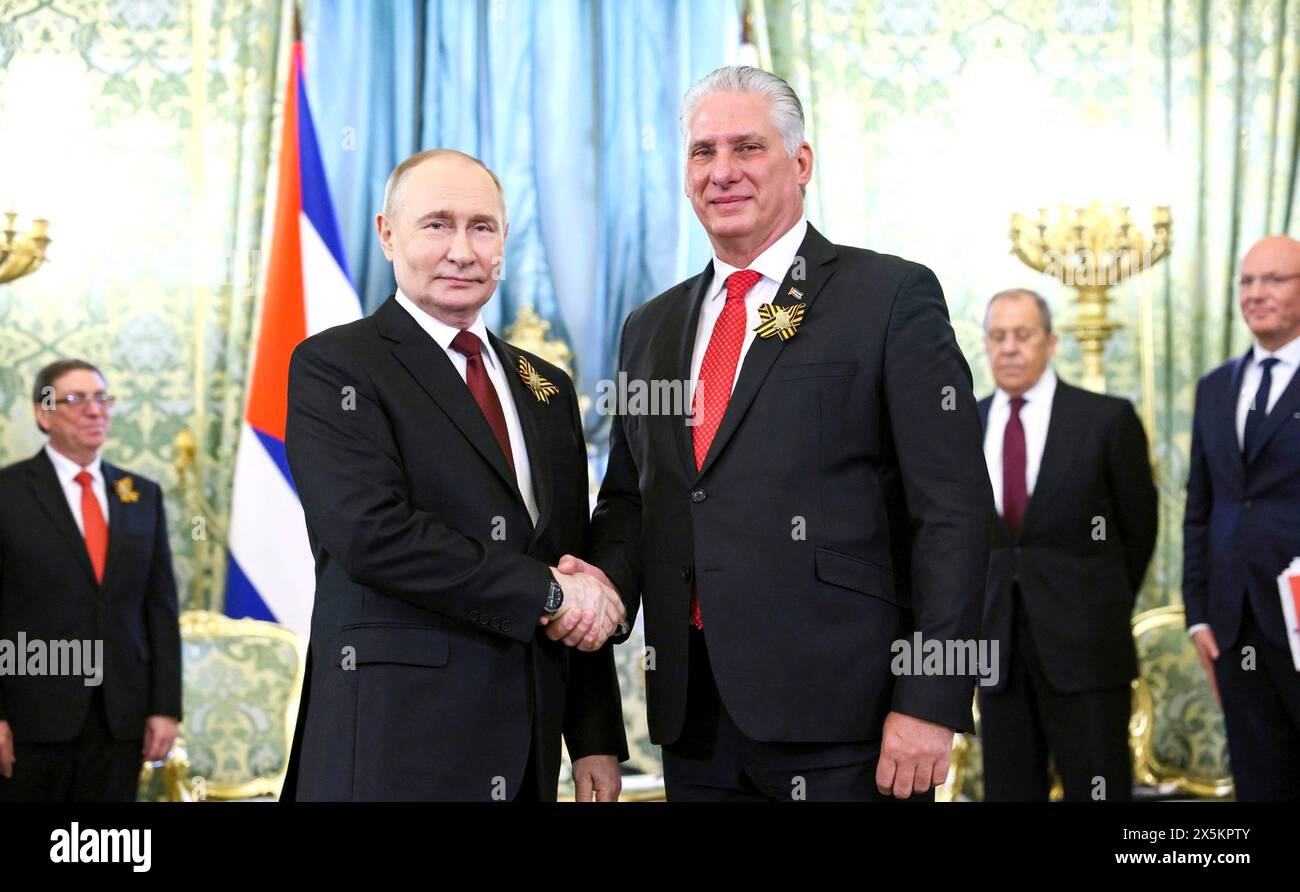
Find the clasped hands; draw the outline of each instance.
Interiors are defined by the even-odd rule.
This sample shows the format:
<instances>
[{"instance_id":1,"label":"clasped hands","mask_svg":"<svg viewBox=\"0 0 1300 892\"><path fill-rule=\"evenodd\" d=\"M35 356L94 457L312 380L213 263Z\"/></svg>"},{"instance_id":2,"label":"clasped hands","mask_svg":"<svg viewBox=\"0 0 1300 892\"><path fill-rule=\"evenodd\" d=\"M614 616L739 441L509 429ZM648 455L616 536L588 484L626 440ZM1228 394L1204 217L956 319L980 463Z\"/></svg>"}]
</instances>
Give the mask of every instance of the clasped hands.
<instances>
[{"instance_id":1,"label":"clasped hands","mask_svg":"<svg viewBox=\"0 0 1300 892\"><path fill-rule=\"evenodd\" d=\"M541 616L539 624L547 627L546 633L548 637L585 652L597 651L625 619L626 609L620 596L606 575L598 568L570 555L564 555L556 568L551 568L553 576L564 592L563 604L553 616Z\"/></svg>"}]
</instances>

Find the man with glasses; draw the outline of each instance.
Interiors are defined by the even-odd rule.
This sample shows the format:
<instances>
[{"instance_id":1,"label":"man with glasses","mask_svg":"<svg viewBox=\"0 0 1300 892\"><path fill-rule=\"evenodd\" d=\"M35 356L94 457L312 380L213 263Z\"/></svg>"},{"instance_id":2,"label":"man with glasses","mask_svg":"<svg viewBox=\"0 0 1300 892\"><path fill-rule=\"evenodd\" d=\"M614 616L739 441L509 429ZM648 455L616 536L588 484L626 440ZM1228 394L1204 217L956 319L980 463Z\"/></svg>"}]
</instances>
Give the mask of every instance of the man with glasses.
<instances>
[{"instance_id":1,"label":"man with glasses","mask_svg":"<svg viewBox=\"0 0 1300 892\"><path fill-rule=\"evenodd\" d=\"M1157 529L1157 502L1144 431L1129 401L1085 391L1058 379L1049 364L1057 342L1047 301L1034 292L1017 288L994 295L985 316L986 350L998 390L978 404L985 429L984 453L997 505L981 634L1000 643L994 683L980 689L986 801L1045 801L1051 788L1050 757L1069 801L1131 799L1131 771L1127 735L1131 682L1138 670L1129 621L1154 548Z\"/></svg>"},{"instance_id":2,"label":"man with glasses","mask_svg":"<svg viewBox=\"0 0 1300 892\"><path fill-rule=\"evenodd\" d=\"M104 462L99 453L108 435L113 401L101 372L83 360L69 359L53 362L38 373L32 396L36 422L49 441L34 457L0 469L0 720L0 801L134 801L142 761L165 758L175 738L181 713L180 642L176 594L161 490L157 484Z\"/></svg>"},{"instance_id":3,"label":"man with glasses","mask_svg":"<svg viewBox=\"0 0 1300 892\"><path fill-rule=\"evenodd\" d=\"M1247 252L1240 265L1240 309L1254 339L1247 353L1212 370L1197 385L1184 524L1183 592L1188 629L1210 683L1224 710L1231 766L1238 800L1300 800L1300 673L1291 657L1276 579L1300 553L1300 377L1295 374L1300 361L1300 243L1286 236L1262 239Z\"/></svg>"}]
</instances>

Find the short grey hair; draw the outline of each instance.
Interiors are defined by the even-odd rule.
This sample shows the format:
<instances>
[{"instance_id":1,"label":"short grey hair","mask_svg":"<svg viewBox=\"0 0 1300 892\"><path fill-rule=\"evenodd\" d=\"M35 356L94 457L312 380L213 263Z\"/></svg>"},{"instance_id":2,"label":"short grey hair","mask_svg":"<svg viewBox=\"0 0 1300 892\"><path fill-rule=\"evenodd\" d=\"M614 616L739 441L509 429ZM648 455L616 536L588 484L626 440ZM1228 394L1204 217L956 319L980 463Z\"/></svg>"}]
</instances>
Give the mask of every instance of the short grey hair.
<instances>
[{"instance_id":1,"label":"short grey hair","mask_svg":"<svg viewBox=\"0 0 1300 892\"><path fill-rule=\"evenodd\" d=\"M993 295L986 307L985 322L986 331L988 315L994 302L1005 298L1028 297L1034 300L1039 310L1046 335L1052 335L1052 316L1050 306L1043 296L1037 292L1027 288L1014 288L1001 291Z\"/></svg>"},{"instance_id":2,"label":"short grey hair","mask_svg":"<svg viewBox=\"0 0 1300 892\"><path fill-rule=\"evenodd\" d=\"M403 181L407 173L424 162L438 158L457 158L474 163L488 173L498 192L502 213L503 223L508 222L508 217L503 187L496 173L481 160L473 156L456 150L444 148L436 148L415 153L406 158L390 173L385 186L382 213L391 220L395 213Z\"/></svg>"},{"instance_id":3,"label":"short grey hair","mask_svg":"<svg viewBox=\"0 0 1300 892\"><path fill-rule=\"evenodd\" d=\"M698 81L688 89L682 101L679 113L679 124L684 146L688 143L690 121L696 107L707 96L720 92L752 93L764 96L770 100L772 121L780 135L788 157L793 157L805 140L805 122L802 104L792 87L782 78L770 72L751 66L726 66L716 69Z\"/></svg>"}]
</instances>

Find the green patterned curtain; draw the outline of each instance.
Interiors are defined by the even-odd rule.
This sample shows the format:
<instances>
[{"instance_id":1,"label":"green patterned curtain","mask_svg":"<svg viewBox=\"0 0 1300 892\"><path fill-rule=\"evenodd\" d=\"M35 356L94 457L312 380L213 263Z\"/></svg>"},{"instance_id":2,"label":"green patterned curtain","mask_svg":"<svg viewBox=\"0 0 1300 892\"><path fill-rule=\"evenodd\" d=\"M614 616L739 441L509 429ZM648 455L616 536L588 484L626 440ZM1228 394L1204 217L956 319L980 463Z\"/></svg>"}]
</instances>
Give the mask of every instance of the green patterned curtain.
<instances>
[{"instance_id":1,"label":"green patterned curtain","mask_svg":"<svg viewBox=\"0 0 1300 892\"><path fill-rule=\"evenodd\" d=\"M225 564L220 532L226 517L255 300L261 268L266 194L292 24L290 0L114 0L0 0L0 203L24 216L49 218L52 241L44 267L0 290L0 464L31 456L43 441L32 419L29 391L37 369L59 356L80 356L102 367L118 400L106 459L157 480L164 487L182 609L220 606ZM175 439L182 430L192 431L198 450L198 484L182 491L175 468ZM200 506L199 492L215 513L211 523Z\"/></svg>"},{"instance_id":2,"label":"green patterned curtain","mask_svg":"<svg viewBox=\"0 0 1300 892\"><path fill-rule=\"evenodd\" d=\"M1199 376L1251 343L1235 303L1236 260L1252 242L1267 234L1300 233L1295 215L1300 94L1300 4L1292 0L1063 0L1047 3L1030 0L747 0L747 30L762 65L786 77L805 100L816 161L809 217L835 240L917 259L938 273L981 396L993 388L982 346L982 314L989 295L1017 284L1038 289L1053 303L1059 325L1072 320L1071 290L1026 268L1008 252L1010 214L1094 200L1130 206L1139 224L1156 204L1171 206L1174 247L1169 260L1113 291L1112 316L1125 324L1106 349L1107 388L1138 403L1153 442L1161 494L1161 539L1139 610L1180 600L1182 510L1195 383ZM1056 365L1063 377L1078 382L1082 369L1077 343L1063 333Z\"/></svg>"}]
</instances>

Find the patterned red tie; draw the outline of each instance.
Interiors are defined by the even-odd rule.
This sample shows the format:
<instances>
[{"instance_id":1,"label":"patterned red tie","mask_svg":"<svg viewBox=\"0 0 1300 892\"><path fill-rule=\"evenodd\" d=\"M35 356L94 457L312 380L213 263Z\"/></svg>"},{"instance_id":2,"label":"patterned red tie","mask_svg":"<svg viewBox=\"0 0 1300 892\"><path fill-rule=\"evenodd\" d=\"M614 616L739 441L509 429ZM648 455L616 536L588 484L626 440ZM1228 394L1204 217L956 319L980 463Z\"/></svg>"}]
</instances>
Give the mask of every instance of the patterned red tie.
<instances>
[{"instance_id":1,"label":"patterned red tie","mask_svg":"<svg viewBox=\"0 0 1300 892\"><path fill-rule=\"evenodd\" d=\"M1022 396L1010 400L1011 412L1005 428L1002 456L1003 466L1003 516L1007 527L1014 538L1018 535L1027 504L1026 457L1025 433L1020 417L1020 411L1025 402Z\"/></svg>"},{"instance_id":2,"label":"patterned red tie","mask_svg":"<svg viewBox=\"0 0 1300 892\"><path fill-rule=\"evenodd\" d=\"M482 345L480 339L471 332L462 330L453 339L450 346L465 357L467 362L466 383L494 434L512 472L515 470L507 425L499 397L486 371L481 353Z\"/></svg>"},{"instance_id":3,"label":"patterned red tie","mask_svg":"<svg viewBox=\"0 0 1300 892\"><path fill-rule=\"evenodd\" d=\"M728 405L746 332L746 317L745 296L763 276L754 270L741 270L731 274L726 281L727 297L722 311L715 323L702 362L692 409L696 422L692 429L694 450L697 470L701 469ZM695 628L703 629L702 616L694 587L691 594L690 619Z\"/></svg>"},{"instance_id":4,"label":"patterned red tie","mask_svg":"<svg viewBox=\"0 0 1300 892\"><path fill-rule=\"evenodd\" d=\"M83 536L97 582L102 583L106 559L108 540L108 530L102 510L92 486L93 477L89 472L82 470L74 479L81 487L81 512L83 523Z\"/></svg>"}]
</instances>

